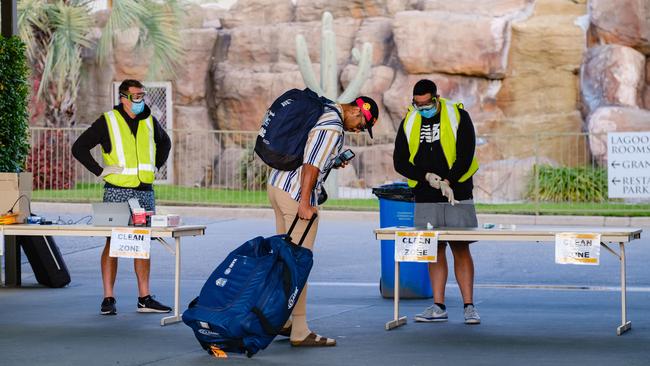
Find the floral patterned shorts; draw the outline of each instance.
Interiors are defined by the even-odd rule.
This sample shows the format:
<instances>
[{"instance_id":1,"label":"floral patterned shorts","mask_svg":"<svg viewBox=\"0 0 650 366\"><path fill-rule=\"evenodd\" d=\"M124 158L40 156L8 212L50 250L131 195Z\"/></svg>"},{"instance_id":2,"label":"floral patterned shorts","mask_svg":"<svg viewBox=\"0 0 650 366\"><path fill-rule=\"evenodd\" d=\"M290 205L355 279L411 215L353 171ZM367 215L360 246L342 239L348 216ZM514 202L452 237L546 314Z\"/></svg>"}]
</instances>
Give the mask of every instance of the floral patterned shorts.
<instances>
[{"instance_id":1,"label":"floral patterned shorts","mask_svg":"<svg viewBox=\"0 0 650 366\"><path fill-rule=\"evenodd\" d=\"M155 211L155 200L154 191L145 191L126 188L105 187L103 198L103 202L126 202L132 198L137 198L141 207L145 208L146 211Z\"/></svg>"}]
</instances>

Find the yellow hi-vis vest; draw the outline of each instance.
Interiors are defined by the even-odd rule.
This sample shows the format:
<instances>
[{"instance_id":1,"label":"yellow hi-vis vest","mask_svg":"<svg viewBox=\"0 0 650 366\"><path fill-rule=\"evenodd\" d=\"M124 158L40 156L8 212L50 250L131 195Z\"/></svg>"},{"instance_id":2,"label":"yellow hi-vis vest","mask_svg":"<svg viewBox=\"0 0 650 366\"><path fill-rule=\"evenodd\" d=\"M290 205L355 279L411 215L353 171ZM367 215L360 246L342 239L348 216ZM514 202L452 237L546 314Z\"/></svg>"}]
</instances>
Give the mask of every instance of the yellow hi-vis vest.
<instances>
[{"instance_id":1,"label":"yellow hi-vis vest","mask_svg":"<svg viewBox=\"0 0 650 366\"><path fill-rule=\"evenodd\" d=\"M440 142L450 170L456 159L456 139L460 116L458 109L463 107L461 103L455 103L440 97ZM413 106L409 106L404 125L404 130L408 143L410 155L409 162L414 165L414 160L420 145L420 141L421 125L422 121L421 116ZM467 172L462 175L458 182L463 182L470 178L478 169L479 166L476 157L473 157L471 164ZM409 179L408 182L409 187L416 187L417 181ZM451 113L448 105L452 106Z\"/></svg>"},{"instance_id":2,"label":"yellow hi-vis vest","mask_svg":"<svg viewBox=\"0 0 650 366\"><path fill-rule=\"evenodd\" d=\"M104 177L106 182L119 187L130 188L138 187L142 183L153 184L155 177L155 157L156 151L154 139L154 129L153 120L151 116L143 120L139 120L136 136L133 135L127 123L117 110L112 110L104 114L108 129L112 148L110 153L106 153L102 147L102 154L105 166L118 166L124 168L121 174L111 174Z\"/></svg>"}]
</instances>

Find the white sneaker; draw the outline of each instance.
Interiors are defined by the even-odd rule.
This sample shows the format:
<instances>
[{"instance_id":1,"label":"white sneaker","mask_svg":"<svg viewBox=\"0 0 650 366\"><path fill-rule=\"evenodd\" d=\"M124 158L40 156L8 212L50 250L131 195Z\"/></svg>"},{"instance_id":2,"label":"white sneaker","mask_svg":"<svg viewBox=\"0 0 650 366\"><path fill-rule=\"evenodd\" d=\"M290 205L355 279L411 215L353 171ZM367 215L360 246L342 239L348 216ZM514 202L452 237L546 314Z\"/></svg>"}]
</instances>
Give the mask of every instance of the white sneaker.
<instances>
[{"instance_id":1,"label":"white sneaker","mask_svg":"<svg viewBox=\"0 0 650 366\"><path fill-rule=\"evenodd\" d=\"M464 308L464 312L465 324L480 324L481 320L477 310L476 309L474 305L468 305L468 306Z\"/></svg>"},{"instance_id":2,"label":"white sneaker","mask_svg":"<svg viewBox=\"0 0 650 366\"><path fill-rule=\"evenodd\" d=\"M414 318L416 322L444 322L448 320L448 315L447 311L442 309L442 308L435 304L426 308L421 314L416 314Z\"/></svg>"}]
</instances>

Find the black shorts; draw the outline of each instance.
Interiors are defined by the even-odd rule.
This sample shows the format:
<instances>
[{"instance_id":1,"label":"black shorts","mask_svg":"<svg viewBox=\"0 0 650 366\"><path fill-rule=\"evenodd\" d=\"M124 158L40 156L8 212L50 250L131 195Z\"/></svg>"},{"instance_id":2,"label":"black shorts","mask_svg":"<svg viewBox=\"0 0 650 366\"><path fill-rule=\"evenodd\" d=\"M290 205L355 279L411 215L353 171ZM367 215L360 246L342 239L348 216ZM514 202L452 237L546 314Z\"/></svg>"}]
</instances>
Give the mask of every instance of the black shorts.
<instances>
[{"instance_id":1,"label":"black shorts","mask_svg":"<svg viewBox=\"0 0 650 366\"><path fill-rule=\"evenodd\" d=\"M478 226L478 222L473 201L474 200L463 200L453 206L448 202L440 203L415 203L415 212L414 223L417 228L423 230L432 227L433 229L441 227L454 228L474 228Z\"/></svg>"},{"instance_id":2,"label":"black shorts","mask_svg":"<svg viewBox=\"0 0 650 366\"><path fill-rule=\"evenodd\" d=\"M457 228L472 227L477 227L478 223L473 200L464 200L452 206L450 203L415 203L415 226L419 228L426 228L428 223L434 227L453 227Z\"/></svg>"}]
</instances>

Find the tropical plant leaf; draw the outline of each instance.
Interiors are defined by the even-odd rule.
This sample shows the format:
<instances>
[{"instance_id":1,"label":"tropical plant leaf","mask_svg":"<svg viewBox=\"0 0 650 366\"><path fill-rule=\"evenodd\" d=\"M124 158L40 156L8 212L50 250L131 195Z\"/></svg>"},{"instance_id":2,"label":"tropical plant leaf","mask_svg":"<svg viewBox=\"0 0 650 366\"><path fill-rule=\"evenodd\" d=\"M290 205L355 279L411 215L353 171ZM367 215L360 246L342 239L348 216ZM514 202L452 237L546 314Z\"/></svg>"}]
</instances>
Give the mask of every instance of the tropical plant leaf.
<instances>
[{"instance_id":1,"label":"tropical plant leaf","mask_svg":"<svg viewBox=\"0 0 650 366\"><path fill-rule=\"evenodd\" d=\"M153 56L151 60L148 77L153 79L159 72L169 76L175 76L175 70L178 65L182 55L182 45L180 37L180 29L178 18L171 2L160 4L153 1L147 1L151 10L150 16L142 20L146 32L144 40L144 45L150 44L153 50Z\"/></svg>"},{"instance_id":2,"label":"tropical plant leaf","mask_svg":"<svg viewBox=\"0 0 650 366\"><path fill-rule=\"evenodd\" d=\"M47 4L42 0L23 0L18 3L18 22L18 35L26 45L28 58L31 60L35 59L39 48L43 46L42 42L39 42L36 33L39 32L44 32L46 35L49 34L49 23L46 11Z\"/></svg>"},{"instance_id":3,"label":"tropical plant leaf","mask_svg":"<svg viewBox=\"0 0 650 366\"><path fill-rule=\"evenodd\" d=\"M165 1L143 0L137 1L115 0L108 20L102 32L98 48L98 57L100 65L105 63L107 55L112 55L116 38L119 32L134 28L139 29L135 52L140 54L147 50L151 50L151 54L148 79L154 78L160 74L171 77L175 77L175 70L180 62L182 54L182 45L180 37L180 25L183 14L181 2L175 1Z\"/></svg>"},{"instance_id":4,"label":"tropical plant leaf","mask_svg":"<svg viewBox=\"0 0 650 366\"><path fill-rule=\"evenodd\" d=\"M81 57L81 48L93 46L89 36L89 32L92 25L92 19L90 13L89 1L67 1L61 0L50 2L39 0L24 0L20 2L18 23L20 36L27 45L27 50L30 61L37 69L36 77L39 78L39 88L36 96L42 100L45 92L56 92L55 99L59 100L67 93L65 84L77 85L78 79L82 62ZM54 84L54 89L50 90L50 84Z\"/></svg>"},{"instance_id":5,"label":"tropical plant leaf","mask_svg":"<svg viewBox=\"0 0 650 366\"><path fill-rule=\"evenodd\" d=\"M125 30L134 27L140 28L139 19L146 17L149 14L147 8L139 1L125 1L115 0L106 23L102 31L98 46L98 57L100 65L105 64L107 55L113 55L113 46L117 32Z\"/></svg>"},{"instance_id":6,"label":"tropical plant leaf","mask_svg":"<svg viewBox=\"0 0 650 366\"><path fill-rule=\"evenodd\" d=\"M89 9L87 2L79 2L74 7L60 0L48 8L49 17L51 24L51 28L54 29L49 46L47 60L39 90L41 96L52 81L55 85L56 95L60 97L71 91L73 99L76 99L76 92L79 81L80 70L82 65L81 52L82 47L90 48L93 42L89 39L89 34L92 23L92 19L89 14Z\"/></svg>"},{"instance_id":7,"label":"tropical plant leaf","mask_svg":"<svg viewBox=\"0 0 650 366\"><path fill-rule=\"evenodd\" d=\"M82 49L95 47L90 37L93 20L91 13L90 0L21 0L18 7L19 13L18 23L20 36L27 45L27 55L32 68L32 76L38 89L36 95L38 100L45 101L46 109L45 115L46 124L56 126L72 125L76 111L75 104L80 81L82 62ZM116 34L132 29L137 30L136 52L145 51L150 57L149 73L148 78L152 78L160 74L174 77L176 69L182 58L182 45L180 37L180 26L183 13L181 2L174 0L114 0L112 9L99 41L97 54L101 65L108 55L112 55Z\"/></svg>"}]
</instances>

